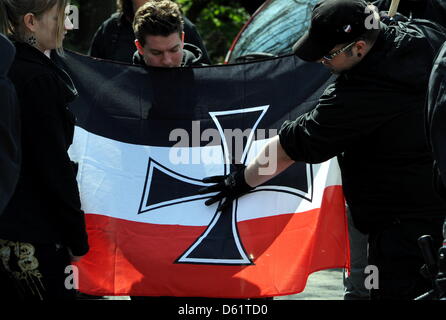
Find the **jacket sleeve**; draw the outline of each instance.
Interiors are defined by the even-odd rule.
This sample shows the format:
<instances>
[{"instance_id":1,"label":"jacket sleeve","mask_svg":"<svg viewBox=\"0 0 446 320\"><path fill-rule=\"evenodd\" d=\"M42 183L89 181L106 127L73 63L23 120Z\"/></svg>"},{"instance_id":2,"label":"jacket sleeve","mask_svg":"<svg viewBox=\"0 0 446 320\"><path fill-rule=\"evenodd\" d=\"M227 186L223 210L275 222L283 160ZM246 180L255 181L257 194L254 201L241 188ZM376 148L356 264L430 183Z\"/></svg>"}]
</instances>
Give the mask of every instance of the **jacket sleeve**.
<instances>
[{"instance_id":1,"label":"jacket sleeve","mask_svg":"<svg viewBox=\"0 0 446 320\"><path fill-rule=\"evenodd\" d=\"M40 168L38 175L41 182L51 194L54 201L55 215L52 219L61 230L64 240L64 244L68 246L74 255L80 256L86 254L89 248L83 211L81 209L80 197L73 165L67 153L67 149L71 143L71 136L67 135L67 123L68 119L66 106L58 104L58 81L52 73L36 77L25 85L27 94L24 102L33 108L27 108L22 117L22 126L29 129L23 130L23 134L30 134L30 137L23 137L28 141L32 141L30 152L34 155L33 160L37 162L36 167Z\"/></svg>"},{"instance_id":2,"label":"jacket sleeve","mask_svg":"<svg viewBox=\"0 0 446 320\"><path fill-rule=\"evenodd\" d=\"M309 163L321 163L344 152L348 147L356 143L369 134L382 124L396 116L403 111L396 108L390 112L384 108L375 108L384 100L374 92L363 88L351 88L347 90L337 90L336 83L329 86L319 100L318 105L312 110L300 116L293 121L286 121L282 126L279 132L280 143L289 157L296 161L303 161Z\"/></svg>"}]
</instances>

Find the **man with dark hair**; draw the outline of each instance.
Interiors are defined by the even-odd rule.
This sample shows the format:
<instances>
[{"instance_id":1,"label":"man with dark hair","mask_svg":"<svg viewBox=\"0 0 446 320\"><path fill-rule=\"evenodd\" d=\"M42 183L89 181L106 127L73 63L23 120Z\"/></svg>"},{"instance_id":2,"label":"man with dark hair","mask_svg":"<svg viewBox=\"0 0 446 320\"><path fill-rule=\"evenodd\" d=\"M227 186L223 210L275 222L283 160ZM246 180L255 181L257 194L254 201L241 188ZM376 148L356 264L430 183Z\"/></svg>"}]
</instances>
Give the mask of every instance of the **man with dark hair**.
<instances>
[{"instance_id":1,"label":"man with dark hair","mask_svg":"<svg viewBox=\"0 0 446 320\"><path fill-rule=\"evenodd\" d=\"M320 163L337 156L340 164L345 198L351 210L354 224L360 231L369 235L368 263L378 268L379 274L378 283L372 283L371 299L413 299L429 290L431 283L419 273L424 260L417 243L418 238L426 233L432 235L436 248L440 247L442 240L442 226L446 210L446 205L434 192L432 182L432 155L425 139L423 115L430 70L435 56L446 38L439 26L426 20L418 24L404 23L388 26L380 22L378 11L364 0L322 0L314 7L309 32L300 39L293 48L296 55L303 60L321 63L339 76L326 89L315 108L293 121L286 121L280 131L248 166L227 176L206 178L202 182L214 184L202 190L202 194L216 192L205 204L209 205L218 202L221 210L234 199L243 195L285 170L296 161L311 163ZM275 172L265 175L261 168L277 168Z\"/></svg>"},{"instance_id":2,"label":"man with dark hair","mask_svg":"<svg viewBox=\"0 0 446 320\"><path fill-rule=\"evenodd\" d=\"M144 3L157 0L117 0L117 11L99 27L95 34L89 51L89 55L99 58L112 60L129 63L132 63L132 59L135 48L134 41L134 34L132 26L135 13ZM203 56L202 61L207 64L211 64L207 51L199 34L195 26L187 17L183 16L184 23L185 41L199 47Z\"/></svg>"},{"instance_id":3,"label":"man with dark hair","mask_svg":"<svg viewBox=\"0 0 446 320\"><path fill-rule=\"evenodd\" d=\"M203 65L202 58L202 53L200 49L192 44L184 43L184 33L183 28L184 24L179 7L176 3L169 0L148 2L141 6L136 13L133 24L134 33L136 38L135 42L137 49L134 55L133 62L136 64L158 67L173 67L196 66Z\"/></svg>"},{"instance_id":4,"label":"man with dark hair","mask_svg":"<svg viewBox=\"0 0 446 320\"><path fill-rule=\"evenodd\" d=\"M10 199L14 191L18 180L20 167L20 153L18 103L14 86L7 77L8 72L15 55L15 48L6 37L0 34L0 51L1 55L0 64L0 216Z\"/></svg>"}]
</instances>

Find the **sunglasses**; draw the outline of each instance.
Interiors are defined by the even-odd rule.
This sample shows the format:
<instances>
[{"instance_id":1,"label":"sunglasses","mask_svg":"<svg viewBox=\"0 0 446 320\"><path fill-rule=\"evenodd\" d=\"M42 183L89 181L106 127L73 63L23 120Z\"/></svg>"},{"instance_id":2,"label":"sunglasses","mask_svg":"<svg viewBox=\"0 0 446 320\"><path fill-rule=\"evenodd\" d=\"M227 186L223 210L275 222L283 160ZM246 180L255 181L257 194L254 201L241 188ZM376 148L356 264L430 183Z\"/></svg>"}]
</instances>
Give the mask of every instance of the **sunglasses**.
<instances>
[{"instance_id":1,"label":"sunglasses","mask_svg":"<svg viewBox=\"0 0 446 320\"><path fill-rule=\"evenodd\" d=\"M354 42L353 42L342 48L328 55L323 56L323 60L324 59L329 61L333 59L340 54L346 51L353 46L356 42L355 40Z\"/></svg>"}]
</instances>

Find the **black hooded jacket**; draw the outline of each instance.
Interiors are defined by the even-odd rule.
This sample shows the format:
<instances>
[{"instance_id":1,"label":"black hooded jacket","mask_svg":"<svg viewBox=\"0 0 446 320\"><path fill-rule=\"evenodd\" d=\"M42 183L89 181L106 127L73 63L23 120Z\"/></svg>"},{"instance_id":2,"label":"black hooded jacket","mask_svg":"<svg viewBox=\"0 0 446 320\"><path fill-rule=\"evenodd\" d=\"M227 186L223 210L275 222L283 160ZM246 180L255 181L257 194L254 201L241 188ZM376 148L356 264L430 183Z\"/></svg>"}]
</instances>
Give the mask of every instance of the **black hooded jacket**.
<instances>
[{"instance_id":1,"label":"black hooded jacket","mask_svg":"<svg viewBox=\"0 0 446 320\"><path fill-rule=\"evenodd\" d=\"M434 154L435 164L434 171L435 185L439 194L446 199L446 44L444 44L437 58L432 71L429 83L429 91L427 107L426 121L427 135Z\"/></svg>"},{"instance_id":2,"label":"black hooded jacket","mask_svg":"<svg viewBox=\"0 0 446 320\"><path fill-rule=\"evenodd\" d=\"M203 58L202 50L194 45L185 42L183 51L184 51L181 67L198 66L203 66L205 65L202 60ZM140 65L145 65L145 63L142 56L136 51L133 56L133 64Z\"/></svg>"},{"instance_id":3,"label":"black hooded jacket","mask_svg":"<svg viewBox=\"0 0 446 320\"><path fill-rule=\"evenodd\" d=\"M20 167L20 125L17 99L15 89L13 85L8 78L7 75L15 54L15 48L7 38L0 34L0 107L0 192L0 216L9 201L14 191L18 179Z\"/></svg>"},{"instance_id":4,"label":"black hooded jacket","mask_svg":"<svg viewBox=\"0 0 446 320\"><path fill-rule=\"evenodd\" d=\"M426 140L424 122L425 99L428 87L429 75L436 55L446 38L437 25L425 20L420 20L420 24L404 23L389 27L382 25L382 29L375 44L363 60L351 69L341 74L334 83L328 86L315 109L283 125L279 134L281 145L292 159L312 163L319 163L337 156L340 162L344 194L352 213L355 226L361 231L366 233L389 223L395 219L418 219L428 217L443 217L446 212L446 205L435 193L432 182L432 154Z\"/></svg>"},{"instance_id":5,"label":"black hooded jacket","mask_svg":"<svg viewBox=\"0 0 446 320\"><path fill-rule=\"evenodd\" d=\"M16 89L20 107L22 160L19 180L14 194L0 219L0 239L35 243L62 244L70 248L74 255L79 256L86 254L89 249L85 224L76 178L75 168L68 155L67 151L72 142L74 130L74 117L66 106L78 95L69 76L40 51L25 43L15 42L16 56L8 74Z\"/></svg>"}]
</instances>

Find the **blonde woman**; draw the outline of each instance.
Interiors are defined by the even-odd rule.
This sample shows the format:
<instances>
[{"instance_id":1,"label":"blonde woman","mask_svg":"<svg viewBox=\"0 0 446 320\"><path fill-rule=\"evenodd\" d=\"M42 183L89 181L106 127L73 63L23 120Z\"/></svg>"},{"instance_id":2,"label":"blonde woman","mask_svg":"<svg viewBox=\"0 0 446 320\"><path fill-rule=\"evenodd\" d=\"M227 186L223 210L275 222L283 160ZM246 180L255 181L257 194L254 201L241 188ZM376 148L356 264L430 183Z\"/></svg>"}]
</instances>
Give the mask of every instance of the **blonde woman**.
<instances>
[{"instance_id":1,"label":"blonde woman","mask_svg":"<svg viewBox=\"0 0 446 320\"><path fill-rule=\"evenodd\" d=\"M13 42L16 49L16 55L8 75L15 86L20 106L22 161L21 171L17 187L0 220L0 283L12 283L10 289L0 285L0 296L5 294L6 298L43 299L74 299L75 293L70 286L65 286L67 274L65 274L66 267L86 254L89 249L85 227L84 214L81 209L75 169L67 154L67 150L72 142L74 126L74 117L67 108L68 103L76 98L77 93L69 76L61 69L55 65L49 57L52 50L56 50L62 53L62 41L67 30L71 28L71 24L65 14L67 0L0 0L0 32L8 35Z\"/></svg>"}]
</instances>

